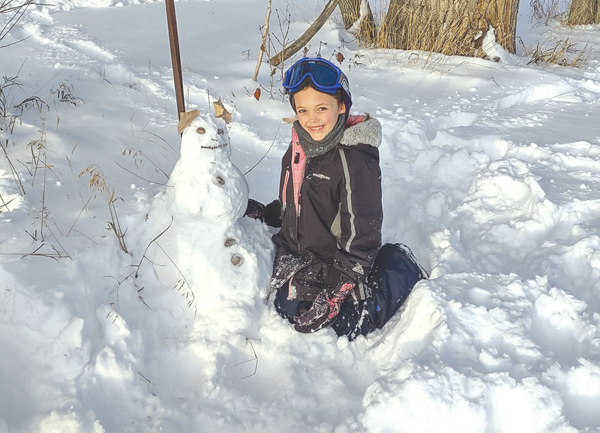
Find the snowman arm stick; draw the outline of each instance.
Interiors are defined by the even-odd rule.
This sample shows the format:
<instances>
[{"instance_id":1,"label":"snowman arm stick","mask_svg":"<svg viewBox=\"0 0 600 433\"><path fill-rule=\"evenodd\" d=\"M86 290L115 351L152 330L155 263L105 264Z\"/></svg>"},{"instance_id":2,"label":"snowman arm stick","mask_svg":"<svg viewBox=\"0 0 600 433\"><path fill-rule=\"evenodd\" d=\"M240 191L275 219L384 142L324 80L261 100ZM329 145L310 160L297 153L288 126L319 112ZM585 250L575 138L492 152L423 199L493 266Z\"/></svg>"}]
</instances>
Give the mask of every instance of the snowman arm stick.
<instances>
[{"instance_id":1,"label":"snowman arm stick","mask_svg":"<svg viewBox=\"0 0 600 433\"><path fill-rule=\"evenodd\" d=\"M272 148L274 144L281 127L281 125L279 125L274 138L273 139L271 144L263 156L257 161L255 165L250 168L244 175L245 176L249 173L264 160Z\"/></svg>"}]
</instances>

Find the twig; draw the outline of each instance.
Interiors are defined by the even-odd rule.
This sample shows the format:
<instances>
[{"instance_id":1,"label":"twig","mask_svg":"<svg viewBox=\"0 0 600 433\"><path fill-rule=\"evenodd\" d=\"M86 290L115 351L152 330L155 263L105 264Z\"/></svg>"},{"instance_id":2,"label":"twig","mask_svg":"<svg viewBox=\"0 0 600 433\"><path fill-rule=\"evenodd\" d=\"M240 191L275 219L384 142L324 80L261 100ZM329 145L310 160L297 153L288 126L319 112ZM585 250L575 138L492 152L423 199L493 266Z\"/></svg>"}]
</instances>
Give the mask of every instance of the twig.
<instances>
[{"instance_id":1,"label":"twig","mask_svg":"<svg viewBox=\"0 0 600 433\"><path fill-rule=\"evenodd\" d=\"M271 144L265 153L258 161L255 165L248 170L244 175L245 176L249 173L265 159L267 155L273 146L275 142L276 138L281 127L281 125L279 125L278 130L277 130L274 138Z\"/></svg>"},{"instance_id":2,"label":"twig","mask_svg":"<svg viewBox=\"0 0 600 433\"><path fill-rule=\"evenodd\" d=\"M254 358L252 359L246 360L241 362L235 365L240 365L248 362L255 361L254 371L253 373L243 377L240 379L242 380L249 377L254 376L257 372L258 365L259 359L256 352L254 347L250 338L246 338L246 341L250 344Z\"/></svg>"},{"instance_id":3,"label":"twig","mask_svg":"<svg viewBox=\"0 0 600 433\"><path fill-rule=\"evenodd\" d=\"M108 200L108 204L111 220L108 224L115 234L118 240L120 248L126 253L129 253L125 241L125 236L127 229L123 233L120 223L116 209L115 202L122 198L115 198L115 194L114 189L109 197L107 194Z\"/></svg>"},{"instance_id":4,"label":"twig","mask_svg":"<svg viewBox=\"0 0 600 433\"><path fill-rule=\"evenodd\" d=\"M145 381L154 386L155 384L151 381L145 376L140 372L137 373L145 380Z\"/></svg>"},{"instance_id":5,"label":"twig","mask_svg":"<svg viewBox=\"0 0 600 433\"><path fill-rule=\"evenodd\" d=\"M0 46L0 49L9 47L15 45L24 41L30 38L30 35L27 36L23 38L8 44Z\"/></svg>"},{"instance_id":6,"label":"twig","mask_svg":"<svg viewBox=\"0 0 600 433\"><path fill-rule=\"evenodd\" d=\"M141 132L144 132L149 134L153 136L161 141L168 147L169 147L174 154L178 155L178 152L162 137L157 134L147 130L146 127L149 124L147 123L141 130Z\"/></svg>"},{"instance_id":7,"label":"twig","mask_svg":"<svg viewBox=\"0 0 600 433\"><path fill-rule=\"evenodd\" d=\"M156 181L152 181L142 177L139 175L128 169L117 162L115 161L116 164L122 169L126 171L140 179L151 184L156 184L161 186L168 187L169 185Z\"/></svg>"},{"instance_id":8,"label":"twig","mask_svg":"<svg viewBox=\"0 0 600 433\"><path fill-rule=\"evenodd\" d=\"M6 202L0 193L0 200L2 204L0 207L0 214L2 211L1 207L5 207L8 212L9 210L8 205L15 200L15 197L14 197Z\"/></svg>"},{"instance_id":9,"label":"twig","mask_svg":"<svg viewBox=\"0 0 600 433\"><path fill-rule=\"evenodd\" d=\"M21 256L22 259L29 256L40 257L45 257L53 259L57 261L64 258L71 258L64 256L53 247L52 247L55 252L54 254L44 253L37 253L47 244L43 243L29 253L8 253L0 252L0 256Z\"/></svg>"},{"instance_id":10,"label":"twig","mask_svg":"<svg viewBox=\"0 0 600 433\"><path fill-rule=\"evenodd\" d=\"M4 146L0 146L2 149L7 160L13 176L17 185L19 192L22 196L25 196L25 191L23 185L13 164L9 157L5 147ZM6 141L6 147L8 147L8 138Z\"/></svg>"},{"instance_id":11,"label":"twig","mask_svg":"<svg viewBox=\"0 0 600 433\"><path fill-rule=\"evenodd\" d=\"M1 3L0 6L0 12L5 13L14 12L14 15L9 18L8 21L0 31L0 40L4 39L5 36L10 33L12 29L16 26L23 17L25 13L30 5L34 4L33 0L28 0L24 3L20 5L12 7L6 7L12 3L12 0L9 0Z\"/></svg>"},{"instance_id":12,"label":"twig","mask_svg":"<svg viewBox=\"0 0 600 433\"><path fill-rule=\"evenodd\" d=\"M46 205L46 191L47 169L47 155L44 151L44 166L42 194L41 220L40 223L40 233L42 237L42 241L44 239L44 235L43 230L46 225L46 216L48 212Z\"/></svg>"},{"instance_id":13,"label":"twig","mask_svg":"<svg viewBox=\"0 0 600 433\"><path fill-rule=\"evenodd\" d=\"M270 19L271 11L272 0L269 0L268 4L267 11L265 18L265 26L264 31L262 37L262 41L257 62L254 73L253 78L254 81L258 81L257 80L258 75L262 61L263 56L266 49L266 42L269 30L269 23Z\"/></svg>"},{"instance_id":14,"label":"twig","mask_svg":"<svg viewBox=\"0 0 600 433\"><path fill-rule=\"evenodd\" d=\"M70 234L76 224L83 213L87 208L88 205L92 198L92 196L90 196L87 201L82 208L72 224L65 236L65 237L69 237Z\"/></svg>"},{"instance_id":15,"label":"twig","mask_svg":"<svg viewBox=\"0 0 600 433\"><path fill-rule=\"evenodd\" d=\"M322 27L338 5L339 0L330 0L327 4L322 12L306 31L303 35L302 35L288 47L283 50L271 58L269 62L272 66L277 66L281 64L302 48Z\"/></svg>"},{"instance_id":16,"label":"twig","mask_svg":"<svg viewBox=\"0 0 600 433\"><path fill-rule=\"evenodd\" d=\"M171 221L167 227L149 242L145 249L139 262L136 266L135 278L138 278L140 269L145 259L153 263L146 255L151 245L155 244L164 254L177 271L180 277L180 279L175 287L175 289L181 293L184 292L184 288L187 286L188 290L185 290L184 297L188 302L189 307L194 307L194 318L197 314L197 306L194 293L191 289L191 286L183 273L174 261L164 249L157 241L161 236L169 230L173 223L174 219L171 216Z\"/></svg>"},{"instance_id":17,"label":"twig","mask_svg":"<svg viewBox=\"0 0 600 433\"><path fill-rule=\"evenodd\" d=\"M144 259L145 257L147 260L146 254L151 245L165 233L169 230L173 223L173 217L171 217L171 220L168 226L154 238L147 245L137 266L136 265L137 270L135 274L135 278L139 277L138 276L139 270L141 266Z\"/></svg>"}]
</instances>

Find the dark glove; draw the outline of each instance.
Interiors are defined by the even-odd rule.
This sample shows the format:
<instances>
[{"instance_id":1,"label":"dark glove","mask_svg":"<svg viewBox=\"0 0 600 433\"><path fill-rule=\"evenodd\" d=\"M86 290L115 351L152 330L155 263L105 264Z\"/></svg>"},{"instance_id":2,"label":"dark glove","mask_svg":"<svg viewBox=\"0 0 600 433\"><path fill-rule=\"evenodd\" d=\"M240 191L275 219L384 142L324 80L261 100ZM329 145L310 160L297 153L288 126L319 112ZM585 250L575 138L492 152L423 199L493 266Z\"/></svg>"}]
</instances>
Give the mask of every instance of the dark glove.
<instances>
[{"instance_id":1,"label":"dark glove","mask_svg":"<svg viewBox=\"0 0 600 433\"><path fill-rule=\"evenodd\" d=\"M264 207L264 217L262 221L271 227L278 228L282 226L281 215L281 205L279 200L275 200L265 206Z\"/></svg>"},{"instance_id":2,"label":"dark glove","mask_svg":"<svg viewBox=\"0 0 600 433\"><path fill-rule=\"evenodd\" d=\"M325 290L317 296L310 309L296 318L295 321L296 323L295 328L298 332L307 333L314 332L333 323L340 311L341 305L354 287L354 283L343 283L340 289L335 291L332 295L328 296Z\"/></svg>"},{"instance_id":3,"label":"dark glove","mask_svg":"<svg viewBox=\"0 0 600 433\"><path fill-rule=\"evenodd\" d=\"M267 205L266 206L259 202L253 199L249 199L246 211L245 210L244 216L259 220L274 228L279 228L282 224L280 216L280 204L279 200L275 200Z\"/></svg>"},{"instance_id":4,"label":"dark glove","mask_svg":"<svg viewBox=\"0 0 600 433\"><path fill-rule=\"evenodd\" d=\"M259 220L264 221L265 205L257 201L252 199L248 199L247 209L243 215L255 219Z\"/></svg>"},{"instance_id":5,"label":"dark glove","mask_svg":"<svg viewBox=\"0 0 600 433\"><path fill-rule=\"evenodd\" d=\"M244 212L244 216L247 216L254 219L263 221L265 217L265 205L253 199L249 198L248 201L248 205L246 208L246 212Z\"/></svg>"}]
</instances>

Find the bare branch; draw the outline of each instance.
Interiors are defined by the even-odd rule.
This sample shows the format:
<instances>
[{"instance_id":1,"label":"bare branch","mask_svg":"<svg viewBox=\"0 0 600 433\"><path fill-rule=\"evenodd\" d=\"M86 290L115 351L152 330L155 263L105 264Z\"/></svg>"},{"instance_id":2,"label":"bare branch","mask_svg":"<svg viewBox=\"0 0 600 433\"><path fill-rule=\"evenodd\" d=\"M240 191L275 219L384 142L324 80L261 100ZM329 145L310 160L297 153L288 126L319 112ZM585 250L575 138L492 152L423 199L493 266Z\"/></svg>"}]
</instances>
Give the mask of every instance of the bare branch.
<instances>
[{"instance_id":1,"label":"bare branch","mask_svg":"<svg viewBox=\"0 0 600 433\"><path fill-rule=\"evenodd\" d=\"M257 81L258 74L260 69L260 64L261 66L263 56L266 49L266 42L269 31L269 23L270 19L271 11L272 0L269 0L267 11L265 18L265 26L262 38L262 41L257 62L254 73L253 78L254 81Z\"/></svg>"},{"instance_id":2,"label":"bare branch","mask_svg":"<svg viewBox=\"0 0 600 433\"><path fill-rule=\"evenodd\" d=\"M284 49L279 53L272 57L269 61L270 65L277 66L281 64L306 45L306 44L322 27L338 5L339 0L330 0L327 4L322 12L306 31L303 35L302 35L288 47Z\"/></svg>"}]
</instances>

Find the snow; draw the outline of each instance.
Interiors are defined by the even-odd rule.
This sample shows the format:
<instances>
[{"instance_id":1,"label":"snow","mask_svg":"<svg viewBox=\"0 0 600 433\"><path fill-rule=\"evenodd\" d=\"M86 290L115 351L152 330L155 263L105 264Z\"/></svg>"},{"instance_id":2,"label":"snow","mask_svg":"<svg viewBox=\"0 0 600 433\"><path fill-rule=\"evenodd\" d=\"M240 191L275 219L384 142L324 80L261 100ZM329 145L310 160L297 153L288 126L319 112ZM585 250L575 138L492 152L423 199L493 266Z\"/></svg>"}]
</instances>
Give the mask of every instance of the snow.
<instances>
[{"instance_id":1,"label":"snow","mask_svg":"<svg viewBox=\"0 0 600 433\"><path fill-rule=\"evenodd\" d=\"M334 16L310 43L309 53L331 58L342 52L356 109L379 118L384 132L381 159L384 200L384 241L407 243L431 276L418 284L402 309L385 328L351 343L327 330L309 335L299 334L274 311L268 288L273 253L272 230L257 221L239 217L248 195L267 204L276 197L281 158L291 138L290 126L281 121L293 113L281 93L281 71L272 76L264 63L257 83L252 80L267 2L256 0L189 1L176 3L187 110L200 110L199 118L179 137L164 4L141 1L68 0L34 7L1 43L2 102L12 116L0 119L0 358L0 432L336 432L600 432L600 99L599 26L565 29L555 19L541 25L531 20L531 6L523 1L519 13L519 53L511 55L495 44L493 30L486 34L483 50L498 61L389 50L359 50ZM282 41L290 13L289 40L301 34L320 10L312 3L275 1L271 29ZM587 62L578 68L534 64L529 54L537 43L552 45L566 38L584 51ZM213 116L212 102L221 98L234 120L227 126ZM227 146L198 150L212 138Z\"/></svg>"}]
</instances>

